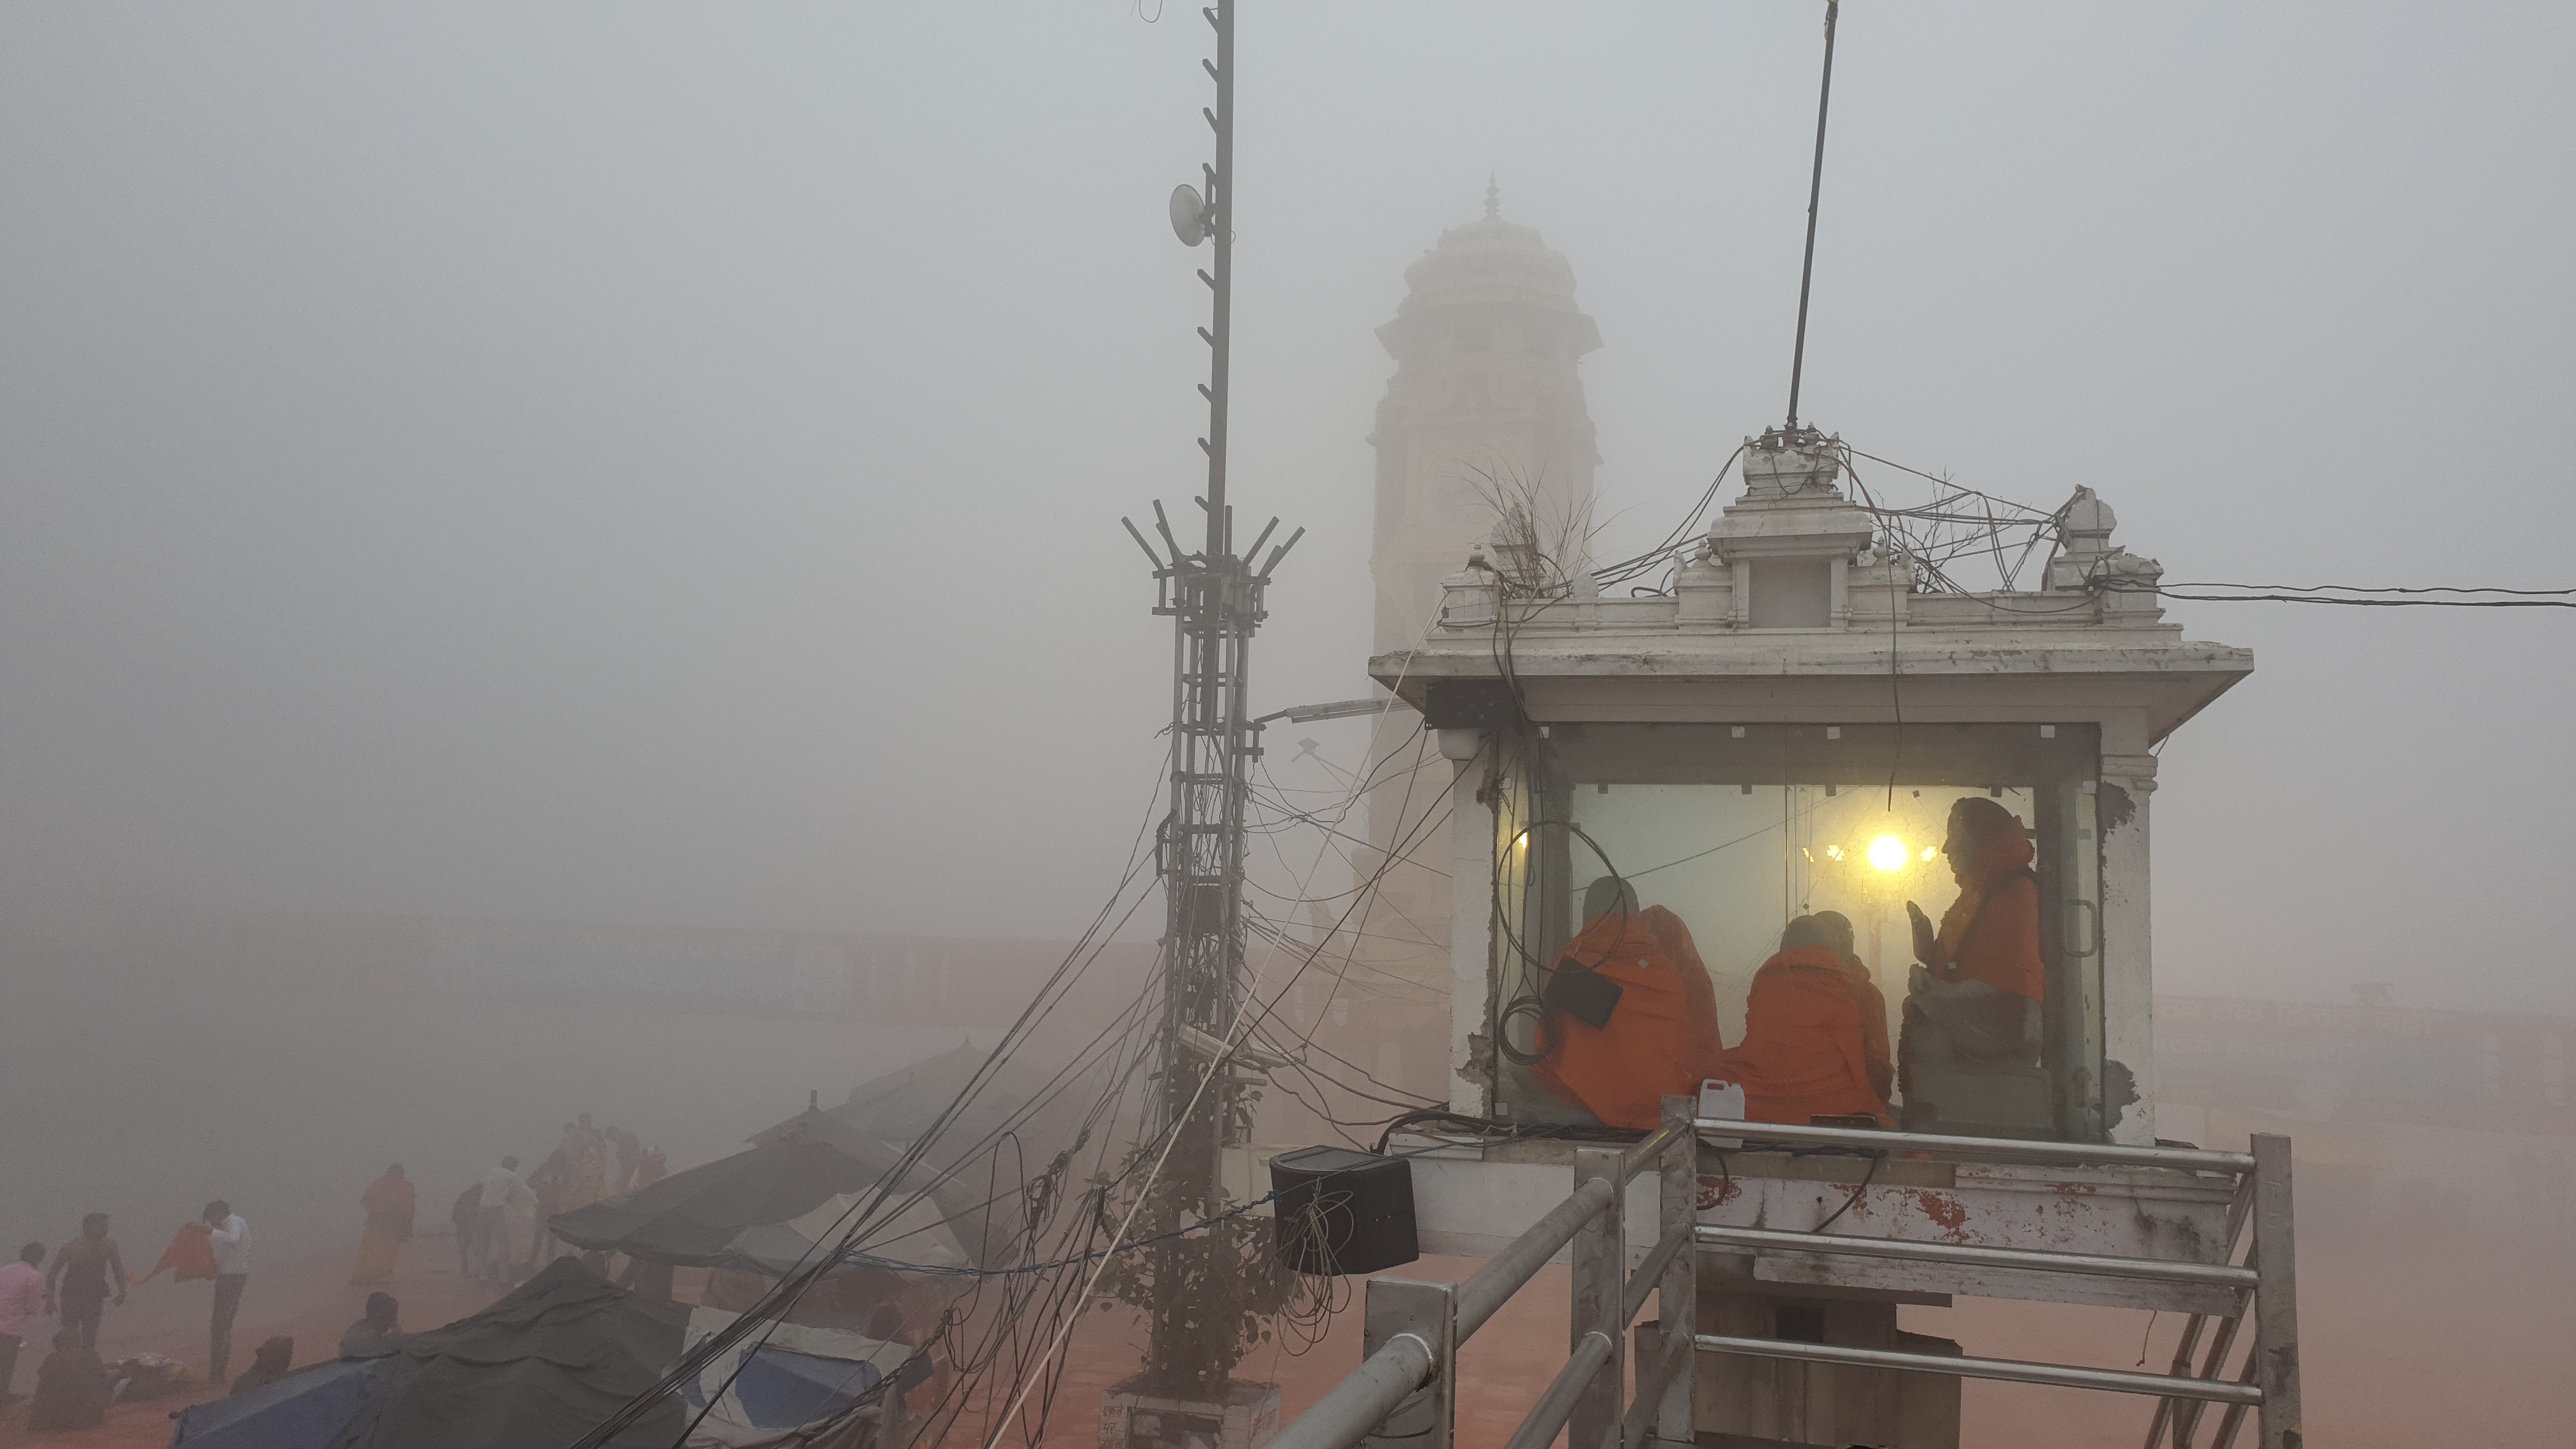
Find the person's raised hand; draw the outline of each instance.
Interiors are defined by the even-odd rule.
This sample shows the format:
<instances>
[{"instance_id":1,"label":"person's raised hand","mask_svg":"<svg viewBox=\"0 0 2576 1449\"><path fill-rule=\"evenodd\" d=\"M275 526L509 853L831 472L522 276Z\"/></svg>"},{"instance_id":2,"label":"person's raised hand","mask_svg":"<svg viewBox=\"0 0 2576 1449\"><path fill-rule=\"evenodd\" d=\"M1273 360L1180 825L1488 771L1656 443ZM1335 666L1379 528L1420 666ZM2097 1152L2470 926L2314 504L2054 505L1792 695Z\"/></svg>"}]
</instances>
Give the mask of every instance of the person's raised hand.
<instances>
[{"instance_id":1,"label":"person's raised hand","mask_svg":"<svg viewBox=\"0 0 2576 1449\"><path fill-rule=\"evenodd\" d=\"M1917 960L1928 965L1933 962L1938 948L1938 933L1927 916L1917 904L1909 900L1906 906L1912 929L1914 949Z\"/></svg>"}]
</instances>

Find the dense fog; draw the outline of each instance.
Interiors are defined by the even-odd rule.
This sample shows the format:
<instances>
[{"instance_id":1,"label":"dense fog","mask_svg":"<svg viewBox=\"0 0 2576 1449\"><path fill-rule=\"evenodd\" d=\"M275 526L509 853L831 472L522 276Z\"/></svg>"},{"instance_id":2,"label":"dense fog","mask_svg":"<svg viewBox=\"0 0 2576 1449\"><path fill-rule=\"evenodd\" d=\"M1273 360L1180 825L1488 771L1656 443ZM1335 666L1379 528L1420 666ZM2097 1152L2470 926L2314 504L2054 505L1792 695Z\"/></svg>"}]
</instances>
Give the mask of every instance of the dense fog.
<instances>
[{"instance_id":1,"label":"dense fog","mask_svg":"<svg viewBox=\"0 0 2576 1449\"><path fill-rule=\"evenodd\" d=\"M1072 940L1119 881L1163 766L1171 635L1120 519L1200 490L1204 293L1164 205L1205 154L1206 28L1188 4L353 7L20 5L0 9L0 1104L0 1231L56 1242L84 1209L115 1211L131 1267L217 1194L266 1221L279 1257L337 1247L384 1163L413 1163L429 1218L503 1150L540 1156L580 1110L700 1161L807 1103L979 1035L973 1011L908 1020L474 994L394 922L518 922L860 938ZM2551 6L1853 4L1842 15L1801 411L1868 452L2047 509L2091 484L2170 582L2567 587L2575 389L2576 17ZM1601 556L1652 545L1784 402L1815 116L1815 5L1246 2L1242 20L1233 490L1241 512L1309 530L1274 587L1252 686L1263 709L1367 692L1372 421L1407 263L1498 198L1569 260L1604 343L1582 366L1600 444ZM2257 672L2171 739L2155 796L2159 991L2337 1002L2378 981L2398 1006L2576 1014L2562 908L2576 853L2568 613L2172 603L2189 637L2252 647ZM1275 759L1283 783L1325 789L1362 762L1365 728L1307 725L1323 759ZM988 1007L1035 982L1018 964L983 979ZM296 922L290 970L249 922Z\"/></svg>"}]
</instances>

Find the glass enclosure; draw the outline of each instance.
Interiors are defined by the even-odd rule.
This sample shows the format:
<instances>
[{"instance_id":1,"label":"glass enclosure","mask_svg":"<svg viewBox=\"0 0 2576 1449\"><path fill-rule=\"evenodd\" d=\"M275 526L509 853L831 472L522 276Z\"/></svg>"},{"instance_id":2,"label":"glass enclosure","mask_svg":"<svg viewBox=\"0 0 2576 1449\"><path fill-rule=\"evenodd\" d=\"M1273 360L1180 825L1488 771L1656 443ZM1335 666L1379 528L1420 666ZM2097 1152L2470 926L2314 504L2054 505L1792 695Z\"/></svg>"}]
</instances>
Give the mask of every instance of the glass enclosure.
<instances>
[{"instance_id":1,"label":"glass enclosure","mask_svg":"<svg viewBox=\"0 0 2576 1449\"><path fill-rule=\"evenodd\" d=\"M1896 1041L1913 952L1908 900L1937 923L1960 891L1940 848L1952 802L1971 794L1990 798L2018 817L2033 838L2046 988L2040 1081L2022 1083L2032 1135L2101 1137L2100 853L2094 820L2099 734L2093 726L1955 725L1911 726L1564 724L1507 738L1497 760L1495 889L1494 1102L1515 1120L1585 1121L1583 1111L1549 1093L1532 1078L1547 967L1578 929L1585 888L1607 874L1629 882L1640 906L1666 906L1684 921L1713 980L1725 1044L1740 1042L1750 981L1794 916L1838 910L1854 924L1855 949L1887 1000L1889 1041Z\"/></svg>"}]
</instances>

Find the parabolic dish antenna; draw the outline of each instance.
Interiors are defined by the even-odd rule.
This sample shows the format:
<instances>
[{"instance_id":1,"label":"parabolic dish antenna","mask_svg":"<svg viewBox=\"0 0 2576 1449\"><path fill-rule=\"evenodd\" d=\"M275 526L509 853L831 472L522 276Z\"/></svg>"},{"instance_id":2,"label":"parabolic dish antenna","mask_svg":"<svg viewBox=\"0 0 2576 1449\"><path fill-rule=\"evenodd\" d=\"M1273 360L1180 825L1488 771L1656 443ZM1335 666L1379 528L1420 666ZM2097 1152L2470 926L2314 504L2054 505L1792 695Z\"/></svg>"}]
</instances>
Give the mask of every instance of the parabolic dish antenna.
<instances>
[{"instance_id":1,"label":"parabolic dish antenna","mask_svg":"<svg viewBox=\"0 0 2576 1449\"><path fill-rule=\"evenodd\" d=\"M1206 215L1206 207L1198 192L1188 184L1182 184L1172 192L1169 203L1170 222L1175 233L1185 245L1195 247L1211 234Z\"/></svg>"}]
</instances>

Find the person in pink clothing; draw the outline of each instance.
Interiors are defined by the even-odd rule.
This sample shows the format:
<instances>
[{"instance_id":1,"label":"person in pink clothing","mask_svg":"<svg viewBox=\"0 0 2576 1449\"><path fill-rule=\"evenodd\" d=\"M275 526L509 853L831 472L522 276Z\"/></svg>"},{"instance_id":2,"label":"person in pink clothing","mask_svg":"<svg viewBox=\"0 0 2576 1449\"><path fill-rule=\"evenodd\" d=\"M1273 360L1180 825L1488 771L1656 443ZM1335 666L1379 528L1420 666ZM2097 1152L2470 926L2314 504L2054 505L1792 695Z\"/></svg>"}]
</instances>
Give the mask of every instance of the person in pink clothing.
<instances>
[{"instance_id":1,"label":"person in pink clothing","mask_svg":"<svg viewBox=\"0 0 2576 1449\"><path fill-rule=\"evenodd\" d=\"M19 1397L12 1392L14 1369L28 1321L43 1311L45 1295L42 1267L46 1252L42 1243L28 1243L15 1261L0 1266L0 1403Z\"/></svg>"}]
</instances>

